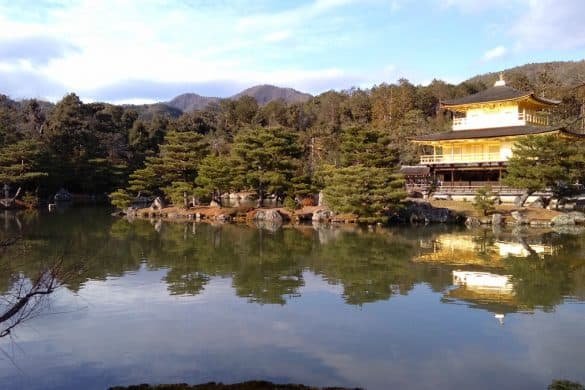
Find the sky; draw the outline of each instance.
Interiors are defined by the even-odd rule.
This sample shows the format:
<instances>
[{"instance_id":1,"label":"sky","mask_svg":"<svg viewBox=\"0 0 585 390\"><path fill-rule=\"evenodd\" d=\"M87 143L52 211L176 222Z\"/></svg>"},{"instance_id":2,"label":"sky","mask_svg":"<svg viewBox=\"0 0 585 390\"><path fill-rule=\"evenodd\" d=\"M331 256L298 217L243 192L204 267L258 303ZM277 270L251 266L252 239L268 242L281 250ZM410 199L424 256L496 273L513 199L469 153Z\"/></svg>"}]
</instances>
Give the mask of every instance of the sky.
<instances>
[{"instance_id":1,"label":"sky","mask_svg":"<svg viewBox=\"0 0 585 390\"><path fill-rule=\"evenodd\" d=\"M585 59L585 29L582 25L585 4L583 0L258 0L34 0L0 0L0 92L15 99L36 98L57 101L70 92L75 92L85 101L105 101L115 103L145 103L168 100L181 93L192 92L207 96L227 97L255 84L271 84L316 94L332 89L364 88L405 78L416 84L426 85L434 78L457 83L478 74L497 71L526 63Z\"/></svg>"}]
</instances>

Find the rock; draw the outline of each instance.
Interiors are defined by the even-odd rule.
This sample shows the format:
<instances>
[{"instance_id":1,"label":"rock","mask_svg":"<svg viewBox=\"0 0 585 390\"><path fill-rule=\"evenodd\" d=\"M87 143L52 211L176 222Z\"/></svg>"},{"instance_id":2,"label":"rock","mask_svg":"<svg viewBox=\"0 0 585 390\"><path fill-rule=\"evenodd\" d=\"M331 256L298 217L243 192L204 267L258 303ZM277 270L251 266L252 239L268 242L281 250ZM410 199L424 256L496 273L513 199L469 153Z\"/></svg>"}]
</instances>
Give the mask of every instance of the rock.
<instances>
[{"instance_id":1,"label":"rock","mask_svg":"<svg viewBox=\"0 0 585 390\"><path fill-rule=\"evenodd\" d=\"M221 222L227 222L231 221L232 217L230 215L226 214L220 214L215 217L215 219L216 221Z\"/></svg>"},{"instance_id":2,"label":"rock","mask_svg":"<svg viewBox=\"0 0 585 390\"><path fill-rule=\"evenodd\" d=\"M446 208L435 208L430 203L421 201L413 201L408 206L404 212L405 220L415 224L417 222L422 223L452 223L463 222L457 214Z\"/></svg>"},{"instance_id":3,"label":"rock","mask_svg":"<svg viewBox=\"0 0 585 390\"><path fill-rule=\"evenodd\" d=\"M468 227L477 227L481 225L481 223L479 219L474 217L468 217L465 221L465 225Z\"/></svg>"},{"instance_id":4,"label":"rock","mask_svg":"<svg viewBox=\"0 0 585 390\"><path fill-rule=\"evenodd\" d=\"M201 214L197 212L196 214L195 212L195 219L196 221L200 221L202 219L202 215Z\"/></svg>"},{"instance_id":5,"label":"rock","mask_svg":"<svg viewBox=\"0 0 585 390\"><path fill-rule=\"evenodd\" d=\"M329 222L333 217L333 212L329 210L318 210L313 213L312 218L311 218L313 222Z\"/></svg>"},{"instance_id":6,"label":"rock","mask_svg":"<svg viewBox=\"0 0 585 390\"><path fill-rule=\"evenodd\" d=\"M538 208L543 208L545 207L545 203L543 198L539 196L534 201L529 204L529 207Z\"/></svg>"},{"instance_id":7,"label":"rock","mask_svg":"<svg viewBox=\"0 0 585 390\"><path fill-rule=\"evenodd\" d=\"M503 218L502 214L498 213L494 213L493 215L492 213L492 225L497 226L499 226L503 224Z\"/></svg>"},{"instance_id":8,"label":"rock","mask_svg":"<svg viewBox=\"0 0 585 390\"><path fill-rule=\"evenodd\" d=\"M479 219L480 224L484 225L488 225L492 223L492 220L490 218L486 217L482 218Z\"/></svg>"},{"instance_id":9,"label":"rock","mask_svg":"<svg viewBox=\"0 0 585 390\"><path fill-rule=\"evenodd\" d=\"M179 217L179 214L175 213L168 213L166 216L166 218L171 219L175 219Z\"/></svg>"},{"instance_id":10,"label":"rock","mask_svg":"<svg viewBox=\"0 0 585 390\"><path fill-rule=\"evenodd\" d=\"M575 223L575 224L580 225L585 224L585 213L578 211L574 211L567 213L574 219Z\"/></svg>"},{"instance_id":11,"label":"rock","mask_svg":"<svg viewBox=\"0 0 585 390\"><path fill-rule=\"evenodd\" d=\"M524 194L518 196L514 199L514 203L516 207L522 207L530 195L528 193L524 193Z\"/></svg>"},{"instance_id":12,"label":"rock","mask_svg":"<svg viewBox=\"0 0 585 390\"><path fill-rule=\"evenodd\" d=\"M209 205L210 208L219 208L222 206L219 203L214 200L212 200Z\"/></svg>"},{"instance_id":13,"label":"rock","mask_svg":"<svg viewBox=\"0 0 585 390\"><path fill-rule=\"evenodd\" d=\"M551 224L555 226L562 226L575 225L576 223L575 217L573 216L569 213L565 214L561 214L556 216L551 220Z\"/></svg>"},{"instance_id":14,"label":"rock","mask_svg":"<svg viewBox=\"0 0 585 390\"><path fill-rule=\"evenodd\" d=\"M511 214L512 219L514 220L515 224L519 225L528 224L529 222L528 220L522 212L518 211L512 211Z\"/></svg>"},{"instance_id":15,"label":"rock","mask_svg":"<svg viewBox=\"0 0 585 390\"><path fill-rule=\"evenodd\" d=\"M559 200L557 199L551 199L547 207L545 207L549 210L556 210L558 208L559 204Z\"/></svg>"},{"instance_id":16,"label":"rock","mask_svg":"<svg viewBox=\"0 0 585 390\"><path fill-rule=\"evenodd\" d=\"M160 210L164 208L165 206L164 202L160 197L156 197L151 205L151 209L154 210Z\"/></svg>"},{"instance_id":17,"label":"rock","mask_svg":"<svg viewBox=\"0 0 585 390\"><path fill-rule=\"evenodd\" d=\"M57 201L70 201L72 200L72 196L68 191L63 188L61 188L54 196L54 200Z\"/></svg>"},{"instance_id":18,"label":"rock","mask_svg":"<svg viewBox=\"0 0 585 390\"><path fill-rule=\"evenodd\" d=\"M256 211L256 215L254 217L255 220L260 221L266 221L277 222L282 224L283 220L283 219L281 215L277 210L271 209L260 209Z\"/></svg>"}]
</instances>

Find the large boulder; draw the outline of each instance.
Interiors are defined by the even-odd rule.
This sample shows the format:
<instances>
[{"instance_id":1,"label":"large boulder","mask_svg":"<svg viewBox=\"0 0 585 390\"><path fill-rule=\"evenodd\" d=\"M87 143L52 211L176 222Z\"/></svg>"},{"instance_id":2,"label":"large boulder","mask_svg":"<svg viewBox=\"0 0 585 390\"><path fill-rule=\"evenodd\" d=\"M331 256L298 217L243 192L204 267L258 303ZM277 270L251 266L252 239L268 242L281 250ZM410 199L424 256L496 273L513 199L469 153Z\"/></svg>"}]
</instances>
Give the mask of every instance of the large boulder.
<instances>
[{"instance_id":1,"label":"large boulder","mask_svg":"<svg viewBox=\"0 0 585 390\"><path fill-rule=\"evenodd\" d=\"M551 220L551 224L555 226L563 226L578 225L585 224L585 213L577 211L572 211L572 212L561 214L556 216Z\"/></svg>"},{"instance_id":2,"label":"large boulder","mask_svg":"<svg viewBox=\"0 0 585 390\"><path fill-rule=\"evenodd\" d=\"M433 207L429 202L415 202L410 203L403 212L406 220L412 223L454 223L463 222L460 216L453 212L453 211L446 208L439 208Z\"/></svg>"},{"instance_id":3,"label":"large boulder","mask_svg":"<svg viewBox=\"0 0 585 390\"><path fill-rule=\"evenodd\" d=\"M575 219L574 217L567 213L568 214L561 214L556 216L552 218L551 223L552 225L557 226L563 226L574 225L576 224Z\"/></svg>"},{"instance_id":4,"label":"large boulder","mask_svg":"<svg viewBox=\"0 0 585 390\"><path fill-rule=\"evenodd\" d=\"M165 204L161 197L156 197L151 205L151 209L154 210L162 210L165 206Z\"/></svg>"},{"instance_id":5,"label":"large boulder","mask_svg":"<svg viewBox=\"0 0 585 390\"><path fill-rule=\"evenodd\" d=\"M529 224L529 221L527 217L525 216L523 212L519 211L512 211L511 214L512 219L516 225L522 225Z\"/></svg>"},{"instance_id":6,"label":"large boulder","mask_svg":"<svg viewBox=\"0 0 585 390\"><path fill-rule=\"evenodd\" d=\"M529 204L529 207L536 208L544 208L545 206L545 201L542 197L538 196L534 201Z\"/></svg>"},{"instance_id":7,"label":"large boulder","mask_svg":"<svg viewBox=\"0 0 585 390\"><path fill-rule=\"evenodd\" d=\"M282 225L283 220L282 216L277 210L271 209L258 209L255 214L254 219L257 221L267 221L281 223Z\"/></svg>"},{"instance_id":8,"label":"large boulder","mask_svg":"<svg viewBox=\"0 0 585 390\"><path fill-rule=\"evenodd\" d=\"M573 211L568 213L570 214L568 215L572 216L575 222L575 224L580 225L585 224L585 213L578 211Z\"/></svg>"},{"instance_id":9,"label":"large boulder","mask_svg":"<svg viewBox=\"0 0 585 390\"><path fill-rule=\"evenodd\" d=\"M329 210L325 209L321 210L317 210L313 213L312 218L311 218L313 222L330 222L333 217L333 212Z\"/></svg>"}]
</instances>

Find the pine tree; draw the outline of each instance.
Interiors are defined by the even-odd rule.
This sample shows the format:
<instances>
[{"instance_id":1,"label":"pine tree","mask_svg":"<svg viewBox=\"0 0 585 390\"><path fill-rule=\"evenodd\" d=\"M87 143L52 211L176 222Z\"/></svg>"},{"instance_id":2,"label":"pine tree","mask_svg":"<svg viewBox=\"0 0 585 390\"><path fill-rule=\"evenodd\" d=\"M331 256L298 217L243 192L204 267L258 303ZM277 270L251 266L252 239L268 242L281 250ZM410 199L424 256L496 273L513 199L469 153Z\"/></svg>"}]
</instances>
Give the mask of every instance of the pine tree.
<instances>
[{"instance_id":1,"label":"pine tree","mask_svg":"<svg viewBox=\"0 0 585 390\"><path fill-rule=\"evenodd\" d=\"M258 197L258 202L261 206L266 193L276 194L281 200L291 186L291 181L298 169L301 150L298 144L297 136L294 132L281 128L252 128L239 133L234 140L233 151L235 161L242 173L243 185L247 187L256 189Z\"/></svg>"},{"instance_id":2,"label":"pine tree","mask_svg":"<svg viewBox=\"0 0 585 390\"><path fill-rule=\"evenodd\" d=\"M163 144L160 147L158 158L149 160L149 165L159 174L164 186L176 182L180 182L193 183L197 174L197 168L202 160L208 153L209 146L204 140L202 135L191 131L183 132L172 130L165 135Z\"/></svg>"},{"instance_id":3,"label":"pine tree","mask_svg":"<svg viewBox=\"0 0 585 390\"><path fill-rule=\"evenodd\" d=\"M0 149L0 183L8 184L25 185L34 182L43 177L47 177L47 174L40 165L40 159L42 154L40 142L32 140L23 140L18 142L8 145Z\"/></svg>"},{"instance_id":4,"label":"pine tree","mask_svg":"<svg viewBox=\"0 0 585 390\"><path fill-rule=\"evenodd\" d=\"M345 167L359 164L363 166L385 168L395 166L398 160L398 153L392 138L386 133L380 130L367 126L356 126L343 129L341 137L341 166Z\"/></svg>"},{"instance_id":5,"label":"pine tree","mask_svg":"<svg viewBox=\"0 0 585 390\"><path fill-rule=\"evenodd\" d=\"M508 161L507 175L503 180L506 185L527 190L525 196L535 192L550 189L557 196L563 196L568 189L576 182L582 180L585 176L585 155L582 142L577 140L568 140L556 135L539 135L524 137L514 144L514 155Z\"/></svg>"},{"instance_id":6,"label":"pine tree","mask_svg":"<svg viewBox=\"0 0 585 390\"><path fill-rule=\"evenodd\" d=\"M353 213L361 217L372 217L381 216L385 210L395 207L406 195L404 188L404 182L401 176L393 174L389 168L368 167L361 165L357 165L349 167L339 168L330 167L325 170L325 187L323 191L326 203L334 212Z\"/></svg>"},{"instance_id":7,"label":"pine tree","mask_svg":"<svg viewBox=\"0 0 585 390\"><path fill-rule=\"evenodd\" d=\"M209 197L217 203L221 204L221 194L227 191L233 186L235 169L234 168L235 163L227 156L219 156L209 155L200 162L198 175L195 181L198 187L196 192L203 197Z\"/></svg>"}]
</instances>

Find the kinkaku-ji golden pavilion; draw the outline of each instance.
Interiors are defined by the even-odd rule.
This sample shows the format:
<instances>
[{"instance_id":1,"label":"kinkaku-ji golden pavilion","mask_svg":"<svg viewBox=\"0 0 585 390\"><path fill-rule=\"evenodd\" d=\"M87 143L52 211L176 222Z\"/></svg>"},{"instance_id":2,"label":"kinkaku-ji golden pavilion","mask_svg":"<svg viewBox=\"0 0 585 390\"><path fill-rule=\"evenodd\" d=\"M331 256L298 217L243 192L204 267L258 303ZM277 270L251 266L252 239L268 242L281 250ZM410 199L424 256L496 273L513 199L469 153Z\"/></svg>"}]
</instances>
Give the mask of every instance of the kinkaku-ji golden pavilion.
<instances>
[{"instance_id":1,"label":"kinkaku-ji golden pavilion","mask_svg":"<svg viewBox=\"0 0 585 390\"><path fill-rule=\"evenodd\" d=\"M561 102L537 96L533 93L520 91L506 85L502 75L494 86L478 93L441 103L442 108L451 111L453 115L452 130L448 132L422 136L413 139L412 142L432 148L433 153L420 156L420 165L403 167L401 171L406 177L408 190L425 193L433 182L435 189L434 196L457 196L474 195L479 187L488 185L502 197L506 195L515 196L520 194L523 190L505 187L501 183L501 179L506 172L507 162L514 152L514 144L519 138L531 135L558 134L577 135L561 127L549 126L549 110Z\"/></svg>"}]
</instances>

